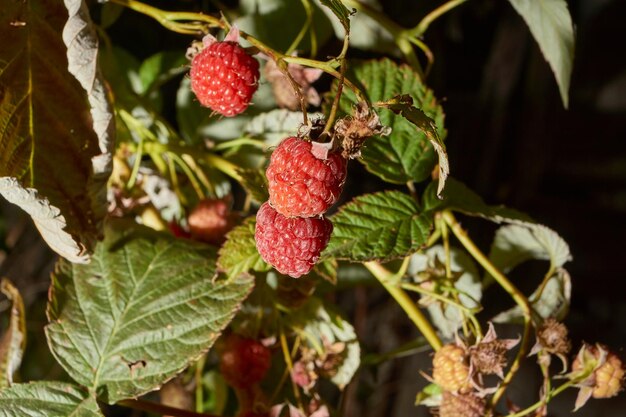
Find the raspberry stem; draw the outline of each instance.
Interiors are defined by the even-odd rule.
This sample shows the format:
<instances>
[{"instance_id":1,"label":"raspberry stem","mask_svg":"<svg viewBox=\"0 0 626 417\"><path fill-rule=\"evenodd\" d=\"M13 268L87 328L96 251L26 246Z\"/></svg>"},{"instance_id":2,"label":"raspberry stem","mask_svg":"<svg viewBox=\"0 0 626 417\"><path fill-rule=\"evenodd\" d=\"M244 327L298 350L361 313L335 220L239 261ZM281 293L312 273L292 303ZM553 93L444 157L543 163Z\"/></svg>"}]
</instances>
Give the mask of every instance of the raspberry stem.
<instances>
[{"instance_id":1,"label":"raspberry stem","mask_svg":"<svg viewBox=\"0 0 626 417\"><path fill-rule=\"evenodd\" d=\"M439 350L442 346L442 343L438 336L436 331L428 320L416 305L416 304L408 295L397 283L404 272L400 274L395 274L389 271L377 262L370 261L363 264L373 274L387 291L398 303L420 331L435 351Z\"/></svg>"},{"instance_id":2,"label":"raspberry stem","mask_svg":"<svg viewBox=\"0 0 626 417\"><path fill-rule=\"evenodd\" d=\"M450 227L453 233L471 255L496 281L509 294L522 310L524 322L524 327L521 344L516 357L502 383L492 398L490 404L492 409L500 399L519 368L522 360L528 352L532 317L532 308L529 301L509 279L500 271L491 262L474 243L458 222L450 210L444 210L441 214L444 220Z\"/></svg>"}]
</instances>

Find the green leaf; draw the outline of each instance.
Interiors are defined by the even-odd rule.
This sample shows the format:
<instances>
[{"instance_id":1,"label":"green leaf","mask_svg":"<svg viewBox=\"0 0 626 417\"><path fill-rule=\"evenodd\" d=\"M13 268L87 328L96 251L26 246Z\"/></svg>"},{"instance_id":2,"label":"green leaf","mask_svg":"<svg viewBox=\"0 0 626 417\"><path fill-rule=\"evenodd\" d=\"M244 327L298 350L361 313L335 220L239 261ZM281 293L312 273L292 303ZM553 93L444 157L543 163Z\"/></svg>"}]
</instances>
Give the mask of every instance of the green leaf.
<instances>
[{"instance_id":1,"label":"green leaf","mask_svg":"<svg viewBox=\"0 0 626 417\"><path fill-rule=\"evenodd\" d=\"M324 305L320 299L312 297L305 304L286 317L286 325L296 331L311 347L320 353L324 353L325 347L336 342L343 342L345 346L340 364L335 368L336 372L329 380L342 389L349 383L360 365L360 348L355 331L351 324L329 305Z\"/></svg>"},{"instance_id":2,"label":"green leaf","mask_svg":"<svg viewBox=\"0 0 626 417\"><path fill-rule=\"evenodd\" d=\"M433 169L437 163L437 154L424 130L416 130L415 125L403 116L394 114L391 110L383 108L379 110L381 124L392 128L391 134L386 136L375 136L367 140L363 149L361 161L368 171L391 183L404 184L410 181L420 182L430 177ZM433 93L421 82L419 76L407 65L399 65L388 59L368 61L357 61L352 63L348 75L353 80L358 80L362 89L372 103L381 102L402 94L410 96L415 106L420 109L430 118L435 121L437 134L441 140L445 139L444 118L443 110L436 100ZM353 92L345 88L340 103L341 112L351 114L357 100ZM330 94L325 97L326 107L330 106L336 92L338 83L334 83Z\"/></svg>"},{"instance_id":3,"label":"green leaf","mask_svg":"<svg viewBox=\"0 0 626 417\"><path fill-rule=\"evenodd\" d=\"M346 32L350 32L350 17L351 13L349 9L339 0L320 0L321 4L329 8L339 20Z\"/></svg>"},{"instance_id":4,"label":"green leaf","mask_svg":"<svg viewBox=\"0 0 626 417\"><path fill-rule=\"evenodd\" d=\"M558 320L563 320L568 313L571 300L571 279L568 272L564 268L559 268L556 272L546 283L544 288L538 288L529 298L534 311L538 313L543 319L552 317ZM516 306L495 316L492 320L497 323L522 323L524 314L519 306Z\"/></svg>"},{"instance_id":5,"label":"green leaf","mask_svg":"<svg viewBox=\"0 0 626 417\"><path fill-rule=\"evenodd\" d=\"M551 67L557 81L564 106L568 108L568 100L570 81L574 56L574 33L573 26L566 0L508 0L525 21L538 44L545 58Z\"/></svg>"},{"instance_id":6,"label":"green leaf","mask_svg":"<svg viewBox=\"0 0 626 417\"><path fill-rule=\"evenodd\" d=\"M445 189L442 194L441 198L437 198L437 191L438 187L434 182L428 185L422 197L424 211L429 212L441 211L445 209L449 209L463 213L467 215L481 217L497 223L507 222L512 223L516 222L521 223L535 223L527 214L502 206L491 206L486 204L480 196L459 181L453 178L448 178Z\"/></svg>"},{"instance_id":7,"label":"green leaf","mask_svg":"<svg viewBox=\"0 0 626 417\"><path fill-rule=\"evenodd\" d=\"M304 120L301 112L290 111L285 109L276 109L265 113L260 114L251 119L244 127L243 132L247 135L264 140L268 146L276 146L287 137L296 135ZM324 117L322 113L308 113L309 120L313 120Z\"/></svg>"},{"instance_id":8,"label":"green leaf","mask_svg":"<svg viewBox=\"0 0 626 417\"><path fill-rule=\"evenodd\" d=\"M261 169L241 169L237 171L240 176L240 183L241 185L255 202L261 204L269 199L268 186L265 170Z\"/></svg>"},{"instance_id":9,"label":"green leaf","mask_svg":"<svg viewBox=\"0 0 626 417\"><path fill-rule=\"evenodd\" d=\"M543 318L552 317L563 319L569 308L571 293L571 284L569 274L562 267L566 262L572 259L567 243L555 232L547 227L539 224L513 224L500 227L496 233L489 257L492 263L503 272L507 273L520 264L531 259L547 260L551 263L545 278L545 287L540 286L529 298L534 309ZM519 306L495 316L494 321L503 322L520 321L523 315Z\"/></svg>"},{"instance_id":10,"label":"green leaf","mask_svg":"<svg viewBox=\"0 0 626 417\"><path fill-rule=\"evenodd\" d=\"M334 228L328 247L323 253L324 257L332 257L359 262L373 260L385 261L411 254L424 246L429 236L433 221L431 216L422 213L415 201L409 196L396 190L360 196L340 208L338 213L331 217Z\"/></svg>"},{"instance_id":11,"label":"green leaf","mask_svg":"<svg viewBox=\"0 0 626 417\"><path fill-rule=\"evenodd\" d=\"M239 4L241 10L240 17L233 22L242 30L263 41L269 46L284 52L291 44L306 23L307 17L302 1L284 0L241 0ZM330 20L320 10L317 6L310 7L313 13L311 24L314 30L307 33L297 47L301 51L307 51L311 49L311 37L315 35L316 45L323 45L332 37L332 26Z\"/></svg>"},{"instance_id":12,"label":"green leaf","mask_svg":"<svg viewBox=\"0 0 626 417\"><path fill-rule=\"evenodd\" d=\"M254 284L250 279L216 280L215 250L208 246L154 232L122 221L107 228L105 240L97 246L90 265L76 265L62 260L55 267L47 312L50 322L45 329L48 342L55 357L73 379L96 392L98 398L111 404L126 398L136 397L157 388L209 349L247 296Z\"/></svg>"},{"instance_id":13,"label":"green leaf","mask_svg":"<svg viewBox=\"0 0 626 417\"><path fill-rule=\"evenodd\" d=\"M457 248L451 247L450 252L450 264L454 279L453 285L459 294L459 303L470 309L477 308L482 296L482 287L478 270L475 264L470 256ZM421 302L426 304L433 323L439 330L444 338L452 339L457 331L463 324L465 317L459 308L450 304L444 304L428 296L421 295ZM420 284L424 278L436 284L433 290L437 291L437 276L429 276L428 271L445 264L445 251L442 245L436 245L423 252L412 255L407 272ZM422 278L423 274L427 274Z\"/></svg>"},{"instance_id":14,"label":"green leaf","mask_svg":"<svg viewBox=\"0 0 626 417\"><path fill-rule=\"evenodd\" d=\"M419 130L425 134L438 155L439 167L439 175L437 195L440 199L447 178L449 174L449 164L447 155L443 141L439 136L437 131L437 127L434 121L421 110L413 106L413 99L408 95L401 95L385 102L378 103L379 106L385 107L391 110L395 113L401 115L416 126Z\"/></svg>"},{"instance_id":15,"label":"green leaf","mask_svg":"<svg viewBox=\"0 0 626 417\"><path fill-rule=\"evenodd\" d=\"M440 386L436 384L432 383L422 389L416 396L415 405L421 405L429 407L437 407L441 405L442 397L442 390Z\"/></svg>"},{"instance_id":16,"label":"green leaf","mask_svg":"<svg viewBox=\"0 0 626 417\"><path fill-rule=\"evenodd\" d=\"M373 18L362 12L357 12L350 17L350 37L349 42L351 47L358 49L383 53L393 55L398 55L398 49L391 34L377 21ZM336 36L338 39L343 40L345 35L345 27L341 22L334 18L334 13L328 8L322 7L321 0L313 0L329 18ZM375 0L360 0L358 1L373 10L382 12L382 7L379 1Z\"/></svg>"},{"instance_id":17,"label":"green leaf","mask_svg":"<svg viewBox=\"0 0 626 417\"><path fill-rule=\"evenodd\" d=\"M102 221L106 212L106 183L111 167L110 149L114 135L113 115L97 67L97 43L86 6L80 1L67 1L67 11L62 2L49 0L34 0L26 2L11 2L3 5L0 15L0 36L3 46L0 52L0 145L3 151L0 157L0 194L29 213L44 238L53 250L75 262L86 262L93 244L99 235ZM92 108L89 118L88 98ZM67 48L61 37L62 28Z\"/></svg>"},{"instance_id":18,"label":"green leaf","mask_svg":"<svg viewBox=\"0 0 626 417\"><path fill-rule=\"evenodd\" d=\"M187 66L189 62L184 55L184 51L178 50L172 51L162 51L155 54L143 61L139 69L139 77L141 81L141 89L138 93L143 94L149 89L153 89L168 81L170 79L187 71Z\"/></svg>"},{"instance_id":19,"label":"green leaf","mask_svg":"<svg viewBox=\"0 0 626 417\"><path fill-rule=\"evenodd\" d=\"M17 370L21 363L26 345L26 323L24 305L22 298L17 288L7 279L4 277L0 283L0 290L11 302L11 308L8 310L10 315L7 328L0 340L0 390L13 384L13 375Z\"/></svg>"},{"instance_id":20,"label":"green leaf","mask_svg":"<svg viewBox=\"0 0 626 417\"><path fill-rule=\"evenodd\" d=\"M268 264L263 261L256 248L255 231L256 220L254 216L250 216L240 225L232 229L226 236L226 241L219 250L219 255L217 263L219 269L224 272L230 277L236 276L251 270L262 272L272 269Z\"/></svg>"},{"instance_id":21,"label":"green leaf","mask_svg":"<svg viewBox=\"0 0 626 417\"><path fill-rule=\"evenodd\" d=\"M506 273L525 261L533 259L544 260L549 260L551 270L555 270L572 259L568 245L557 233L545 226L538 224L527 224L523 225L514 224L500 227L496 233L489 257L497 268Z\"/></svg>"},{"instance_id":22,"label":"green leaf","mask_svg":"<svg viewBox=\"0 0 626 417\"><path fill-rule=\"evenodd\" d=\"M96 400L88 391L75 385L59 382L48 382L40 381L35 383L23 384L16 384L9 388L0 391L0 417L103 417Z\"/></svg>"}]
</instances>

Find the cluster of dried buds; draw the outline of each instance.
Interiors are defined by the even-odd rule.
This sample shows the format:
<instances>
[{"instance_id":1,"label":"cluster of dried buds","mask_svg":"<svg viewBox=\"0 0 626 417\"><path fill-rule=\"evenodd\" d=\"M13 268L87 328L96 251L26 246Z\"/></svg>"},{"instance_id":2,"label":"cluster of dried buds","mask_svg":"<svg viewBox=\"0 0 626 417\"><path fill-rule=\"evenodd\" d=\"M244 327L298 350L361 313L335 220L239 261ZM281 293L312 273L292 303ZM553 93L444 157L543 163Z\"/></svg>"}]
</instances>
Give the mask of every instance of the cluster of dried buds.
<instances>
[{"instance_id":1,"label":"cluster of dried buds","mask_svg":"<svg viewBox=\"0 0 626 417\"><path fill-rule=\"evenodd\" d=\"M432 410L441 417L483 417L487 413L485 397L494 392L495 388L485 388L482 376L491 375L496 375L503 379L503 371L507 364L506 353L519 343L519 339L499 339L492 324L490 322L488 332L474 344L469 346L457 337L456 342L445 345L434 354L432 379L442 390L442 397L439 407Z\"/></svg>"},{"instance_id":2,"label":"cluster of dried buds","mask_svg":"<svg viewBox=\"0 0 626 417\"><path fill-rule=\"evenodd\" d=\"M484 398L496 391L497 387L485 387L483 377L489 375L495 375L504 380L504 370L507 365L506 352L519 344L519 339L498 339L491 322L487 334L472 345L468 345L457 337L456 342L445 345L435 353L433 360L433 372L431 380L441 389L442 394L437 406L431 410L440 417L479 417L491 415ZM537 355L539 364L545 369L549 367L552 355L558 357L564 365L560 377L569 380L571 384L580 389L574 411L578 410L591 398L609 398L618 394L623 388L625 372L623 364L619 357L600 344L591 345L584 344L574 359L569 374L567 356L571 349L566 326L554 319L550 318L537 327L536 342L529 355ZM547 405L537 409L535 416L547 416ZM549 394L542 389L542 400L547 404ZM511 404L510 411L519 411L520 409Z\"/></svg>"}]
</instances>

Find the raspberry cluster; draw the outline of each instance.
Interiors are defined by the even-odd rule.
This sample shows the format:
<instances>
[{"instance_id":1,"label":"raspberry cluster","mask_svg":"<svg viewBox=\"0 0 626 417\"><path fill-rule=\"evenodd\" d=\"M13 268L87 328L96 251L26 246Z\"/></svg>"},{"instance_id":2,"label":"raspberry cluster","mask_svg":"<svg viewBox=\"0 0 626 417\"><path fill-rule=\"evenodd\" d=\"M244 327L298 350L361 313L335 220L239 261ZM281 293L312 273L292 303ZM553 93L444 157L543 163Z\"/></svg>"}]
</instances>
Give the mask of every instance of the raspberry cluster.
<instances>
[{"instance_id":1,"label":"raspberry cluster","mask_svg":"<svg viewBox=\"0 0 626 417\"><path fill-rule=\"evenodd\" d=\"M282 141L273 153L266 172L270 197L268 202L264 203L257 214L255 237L257 248L262 258L282 273L297 278L309 272L314 266L329 240L332 232L332 223L322 215L336 202L342 190L346 178L347 162L338 151L329 152L325 145L308 141L295 137L289 137Z\"/></svg>"}]
</instances>

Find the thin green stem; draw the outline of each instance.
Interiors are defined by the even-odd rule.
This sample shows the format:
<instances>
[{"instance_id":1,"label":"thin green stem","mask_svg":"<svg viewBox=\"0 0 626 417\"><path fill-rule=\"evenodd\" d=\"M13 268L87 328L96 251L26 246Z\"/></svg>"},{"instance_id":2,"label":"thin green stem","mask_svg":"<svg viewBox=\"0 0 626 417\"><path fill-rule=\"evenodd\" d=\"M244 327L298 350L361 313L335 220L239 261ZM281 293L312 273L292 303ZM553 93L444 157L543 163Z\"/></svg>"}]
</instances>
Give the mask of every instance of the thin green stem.
<instances>
[{"instance_id":1,"label":"thin green stem","mask_svg":"<svg viewBox=\"0 0 626 417\"><path fill-rule=\"evenodd\" d=\"M258 148L262 150L267 150L268 146L265 142L255 139L244 137L235 139L222 142L216 145L212 149L219 151L226 150L234 147L247 145L252 146Z\"/></svg>"},{"instance_id":2,"label":"thin green stem","mask_svg":"<svg viewBox=\"0 0 626 417\"><path fill-rule=\"evenodd\" d=\"M419 23L415 28L411 29L409 33L413 36L418 37L422 36L433 22L444 14L460 5L464 3L469 0L449 0L426 15Z\"/></svg>"},{"instance_id":3,"label":"thin green stem","mask_svg":"<svg viewBox=\"0 0 626 417\"><path fill-rule=\"evenodd\" d=\"M177 408L171 407L156 403L136 399L134 400L124 400L117 403L117 405L137 410L158 414L163 416L167 415L175 417L219 417L214 415L194 412Z\"/></svg>"},{"instance_id":4,"label":"thin green stem","mask_svg":"<svg viewBox=\"0 0 626 417\"><path fill-rule=\"evenodd\" d=\"M143 150L144 138L143 136L139 138L139 141L135 155L135 159L132 170L127 183L125 187L129 190L135 186L141 164L141 162L143 155Z\"/></svg>"},{"instance_id":5,"label":"thin green stem","mask_svg":"<svg viewBox=\"0 0 626 417\"><path fill-rule=\"evenodd\" d=\"M206 196L194 174L186 162L177 154L172 152L168 152L167 155L170 158L181 168L189 180L191 184L199 199L204 199Z\"/></svg>"},{"instance_id":6,"label":"thin green stem","mask_svg":"<svg viewBox=\"0 0 626 417\"><path fill-rule=\"evenodd\" d=\"M503 289L509 294L522 310L524 321L524 328L521 345L516 356L516 357L502 383L491 399L491 407L495 406L504 393L520 366L521 362L528 352L531 328L532 310L528 300L503 273L496 268L493 264L480 250L469 237L465 231L457 221L451 211L447 210L442 212L442 217L449 226L454 234L464 247L485 270L490 273Z\"/></svg>"},{"instance_id":7,"label":"thin green stem","mask_svg":"<svg viewBox=\"0 0 626 417\"><path fill-rule=\"evenodd\" d=\"M195 408L198 413L202 412L204 402L203 389L203 384L202 380L204 367L206 362L207 354L203 354L196 364L194 376L195 382Z\"/></svg>"},{"instance_id":8,"label":"thin green stem","mask_svg":"<svg viewBox=\"0 0 626 417\"><path fill-rule=\"evenodd\" d=\"M519 305L523 312L523 314L529 318L531 317L531 307L528 300L503 273L499 271L474 243L463 229L450 210L446 210L442 212L443 219L450 227L453 233L465 248L484 269L489 272L505 291L510 294L514 301Z\"/></svg>"},{"instance_id":9,"label":"thin green stem","mask_svg":"<svg viewBox=\"0 0 626 417\"><path fill-rule=\"evenodd\" d=\"M567 389L574 386L587 377L588 377L588 373L583 377L578 378L569 381L563 384L556 388L546 395L547 401L541 400L526 408L518 412L506 415L506 417L521 417L525 416L538 409L553 398L561 393Z\"/></svg>"},{"instance_id":10,"label":"thin green stem","mask_svg":"<svg viewBox=\"0 0 626 417\"><path fill-rule=\"evenodd\" d=\"M312 23L312 16L313 18L311 6L308 0L301 0L303 6L305 10L306 20L304 24L298 34L289 47L285 52L285 55L291 55L297 48L300 43L303 39Z\"/></svg>"},{"instance_id":11,"label":"thin green stem","mask_svg":"<svg viewBox=\"0 0 626 417\"><path fill-rule=\"evenodd\" d=\"M289 63L294 63L309 67L321 69L323 71L339 80L342 78L341 72L337 71L332 64L335 60L328 62L319 61L303 57L285 56L281 59ZM369 101L360 89L353 84L347 77L343 77L345 86L351 89L357 97L358 101L369 103Z\"/></svg>"},{"instance_id":12,"label":"thin green stem","mask_svg":"<svg viewBox=\"0 0 626 417\"><path fill-rule=\"evenodd\" d=\"M378 263L370 261L363 264L379 281L387 291L398 303L424 336L434 350L440 350L442 343L438 336L436 331L428 320L404 290L398 285L399 277L386 269Z\"/></svg>"},{"instance_id":13,"label":"thin green stem","mask_svg":"<svg viewBox=\"0 0 626 417\"><path fill-rule=\"evenodd\" d=\"M421 65L409 40L410 34L406 29L387 17L386 15L368 5L357 0L342 0L347 7L355 9L376 21L382 27L392 36L398 47L403 54L406 60L416 71L423 81L424 72Z\"/></svg>"}]
</instances>

